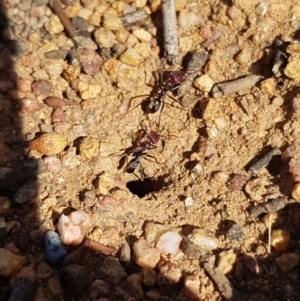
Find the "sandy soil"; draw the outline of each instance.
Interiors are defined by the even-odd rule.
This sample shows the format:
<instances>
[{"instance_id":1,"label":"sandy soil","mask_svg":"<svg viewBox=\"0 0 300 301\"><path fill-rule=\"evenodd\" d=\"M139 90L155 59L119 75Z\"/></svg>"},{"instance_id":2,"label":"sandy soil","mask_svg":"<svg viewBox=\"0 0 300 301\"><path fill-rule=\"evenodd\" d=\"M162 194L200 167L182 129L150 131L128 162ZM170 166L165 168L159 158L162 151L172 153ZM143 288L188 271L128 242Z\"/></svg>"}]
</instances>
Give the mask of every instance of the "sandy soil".
<instances>
[{"instance_id":1,"label":"sandy soil","mask_svg":"<svg viewBox=\"0 0 300 301\"><path fill-rule=\"evenodd\" d=\"M299 38L300 11L296 1L281 2L276 0L266 1L267 9L265 15L258 9L259 1L209 1L203 2L188 0L184 8L190 20L195 15L201 19L189 26L178 28L180 56L184 58L190 51L203 50L201 43L206 41L204 31L210 28L212 37L219 36L208 44L209 59L204 68L198 71L198 79L207 74L214 84L231 80L253 73L262 76L261 83L221 98L212 98L210 91L195 90L191 97L197 95L197 101L184 109L169 97L165 98L163 111L145 116L139 103L146 97L130 98L152 93L157 87L155 80L159 72L156 61L159 57L155 44L162 45L162 27L159 13L152 13L148 4L142 8L150 13L152 18L134 28L144 28L147 32L154 33L151 42L143 42L152 49L137 67L121 64L119 57L108 56L97 75L89 75L80 70L74 80L66 80L67 67L75 65L68 59L55 60L35 55L48 40L62 49L64 44L71 48L65 32L50 33L43 27L36 29L30 28L24 46L37 30L41 38L36 43L30 42L29 49L7 50L14 40L22 42L24 38L18 37L2 43L1 83L9 78L13 85L2 89L0 101L1 115L1 173L6 172L23 165L29 158L37 160L46 156L18 145L8 145L3 142L30 141L38 133L52 131L67 138L67 148L56 157L63 163L59 173L41 172L33 182L37 195L22 204L15 204L14 195L22 183L4 190L2 194L12 202L10 210L3 215L6 223L18 222L1 240L1 247L12 241L26 259L26 266L32 267L37 273L35 300L117 300L263 300L300 300L298 264L283 272L275 260L285 252L299 254L299 206L290 196L295 184L287 166L277 153L267 166L251 174L248 168L272 148L283 150L294 141L299 139L299 116L292 104L298 93L298 82L284 75L277 77L272 74L274 39L280 35L286 46ZM49 285L51 279L58 280L62 269L60 265L47 267L48 274L40 272L45 265L43 235L47 230L55 230L60 213L82 209L92 218L93 230L86 236L104 245L120 249L126 239L131 247L133 242L142 236L146 222L160 223L186 237L196 229L217 242L218 248L212 251L201 251L201 256L189 254L188 247L181 246L180 256L165 256L156 271L168 261L179 268L182 274L180 281L172 285L155 282L152 286L142 285L144 295L138 294L128 283L136 283L129 279L115 283L101 270L106 255L89 252L75 263L83 265L89 276L88 286L80 296L70 297L62 293L55 295ZM146 179L141 182L138 170L133 173L124 172L124 168L118 169L120 158L114 155L131 146L142 120L149 131L157 132L161 138L156 147L148 152L155 158L141 159ZM276 213L277 221L273 228L288 231L291 239L286 252L267 251L268 241L268 220L250 214L255 206L280 197L287 198L287 205ZM237 294L227 298L203 264L206 254L214 255L214 267L218 267L224 255L237 254L226 275ZM93 137L101 142L90 159L85 160L78 148L83 137ZM89 284L99 278L109 283L111 293L92 297ZM94 197L89 198L87 191L93 195L106 194L123 199L120 204L110 207L102 207ZM200 281L196 298L188 296L186 279L195 274ZM80 81L100 88L96 96L84 97L77 85ZM54 110L44 102L50 95L73 102ZM40 106L38 110L21 109L20 100L26 97L37 99ZM14 286L9 284L10 279L3 276L0 300L7 300ZM131 264L123 265L128 277L133 274L142 275L142 270L134 263L133 254ZM29 87L37 80L46 80L52 84L51 92ZM246 182L233 187L227 183L234 174L243 175ZM19 2L5 4L14 17L13 7L19 8ZM29 89L17 82L17 77L28 79ZM212 148L212 154L206 157L207 142ZM178 19L181 26L185 21L182 10ZM16 18L11 18L12 28L18 25ZM195 171L195 164L203 169L199 172ZM192 204L187 204L187 197L192 197ZM53 19L53 13L49 9L48 17ZM71 254L75 247L69 247L67 252ZM264 79L272 79L266 84L261 84ZM134 7L136 2L124 1ZM149 290L155 291L158 295L148 294ZM177 93L168 93L175 98ZM114 257L120 258L119 251Z\"/></svg>"}]
</instances>

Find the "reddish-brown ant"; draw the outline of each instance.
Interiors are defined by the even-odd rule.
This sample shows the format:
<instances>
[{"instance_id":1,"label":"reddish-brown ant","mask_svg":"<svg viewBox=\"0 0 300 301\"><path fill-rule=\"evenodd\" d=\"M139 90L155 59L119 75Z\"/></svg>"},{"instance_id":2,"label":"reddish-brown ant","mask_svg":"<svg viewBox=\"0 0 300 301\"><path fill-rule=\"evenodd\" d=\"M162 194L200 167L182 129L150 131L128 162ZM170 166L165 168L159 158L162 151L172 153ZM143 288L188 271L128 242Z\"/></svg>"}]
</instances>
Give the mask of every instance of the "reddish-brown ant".
<instances>
[{"instance_id":1,"label":"reddish-brown ant","mask_svg":"<svg viewBox=\"0 0 300 301\"><path fill-rule=\"evenodd\" d=\"M158 108L162 107L161 110L162 112L164 104L164 99L169 91L173 91L179 88L180 84L184 78L185 74L183 71L170 71L166 80L161 82L159 89L159 90L156 95L150 96L143 101L142 102L142 108L146 115L155 113L160 109ZM136 108L139 105L135 106L132 110ZM135 98L137 97L133 97L130 101ZM172 99L174 99L173 97L169 95ZM145 95L140 95L143 96ZM139 97L141 96L136 96ZM130 108L130 103L129 106Z\"/></svg>"},{"instance_id":2,"label":"reddish-brown ant","mask_svg":"<svg viewBox=\"0 0 300 301\"><path fill-rule=\"evenodd\" d=\"M160 138L159 134L155 132L148 132L144 125L141 121L141 129L139 129L130 147L124 150L124 151L120 156L119 154L120 160L118 169L122 168L126 164L124 171L130 173L134 172L138 167L140 172L141 181L143 181L145 177L144 175L143 168L141 162L141 158L153 158L157 164L158 163L155 157L147 153L148 150L155 148ZM132 156L132 159L127 164L129 156Z\"/></svg>"}]
</instances>

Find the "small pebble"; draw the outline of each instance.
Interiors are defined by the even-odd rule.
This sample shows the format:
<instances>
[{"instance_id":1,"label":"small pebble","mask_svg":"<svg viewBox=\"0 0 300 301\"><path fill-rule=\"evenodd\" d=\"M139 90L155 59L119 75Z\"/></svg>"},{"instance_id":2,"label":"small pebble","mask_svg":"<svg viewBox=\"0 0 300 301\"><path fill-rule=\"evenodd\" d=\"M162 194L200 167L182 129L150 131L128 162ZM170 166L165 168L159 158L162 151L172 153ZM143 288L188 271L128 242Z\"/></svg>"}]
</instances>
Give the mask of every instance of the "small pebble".
<instances>
[{"instance_id":1,"label":"small pebble","mask_svg":"<svg viewBox=\"0 0 300 301\"><path fill-rule=\"evenodd\" d=\"M291 55L288 60L288 63L284 70L284 74L288 77L294 80L300 81L300 67L299 69L300 61L300 55L298 54L296 55Z\"/></svg>"},{"instance_id":2,"label":"small pebble","mask_svg":"<svg viewBox=\"0 0 300 301\"><path fill-rule=\"evenodd\" d=\"M8 212L9 214L9 210L11 206L11 202L10 201L7 197L1 196L0 197L0 215L3 216L7 214Z\"/></svg>"},{"instance_id":3,"label":"small pebble","mask_svg":"<svg viewBox=\"0 0 300 301\"><path fill-rule=\"evenodd\" d=\"M142 28L138 29L137 29L133 31L133 33L140 41L145 42L150 42L152 38L152 36L149 32Z\"/></svg>"},{"instance_id":4,"label":"small pebble","mask_svg":"<svg viewBox=\"0 0 300 301\"><path fill-rule=\"evenodd\" d=\"M79 147L79 151L81 156L85 161L89 160L94 157L97 153L100 144L98 139L90 137L84 137L80 142Z\"/></svg>"},{"instance_id":5,"label":"small pebble","mask_svg":"<svg viewBox=\"0 0 300 301\"><path fill-rule=\"evenodd\" d=\"M268 6L269 5L263 2L259 4L258 4L255 9L256 14L260 16L264 16L266 14Z\"/></svg>"},{"instance_id":6,"label":"small pebble","mask_svg":"<svg viewBox=\"0 0 300 301\"><path fill-rule=\"evenodd\" d=\"M300 183L296 183L292 191L292 196L296 201L300 203Z\"/></svg>"},{"instance_id":7,"label":"small pebble","mask_svg":"<svg viewBox=\"0 0 300 301\"><path fill-rule=\"evenodd\" d=\"M237 19L240 15L241 13L239 9L234 5L232 5L232 6L228 8L227 13L230 19L232 20Z\"/></svg>"},{"instance_id":8,"label":"small pebble","mask_svg":"<svg viewBox=\"0 0 300 301\"><path fill-rule=\"evenodd\" d=\"M122 28L122 29L116 32L116 38L119 43L123 45L126 41L128 38L130 34L128 31Z\"/></svg>"},{"instance_id":9,"label":"small pebble","mask_svg":"<svg viewBox=\"0 0 300 301\"><path fill-rule=\"evenodd\" d=\"M181 243L182 238L177 232L169 231L161 235L156 245L156 248L166 253L173 254L174 254L178 253L179 249L180 241Z\"/></svg>"},{"instance_id":10,"label":"small pebble","mask_svg":"<svg viewBox=\"0 0 300 301\"><path fill-rule=\"evenodd\" d=\"M145 226L144 233L146 240L148 243L157 242L160 236L168 230L166 226L162 224L151 222L147 222L147 223Z\"/></svg>"},{"instance_id":11,"label":"small pebble","mask_svg":"<svg viewBox=\"0 0 300 301\"><path fill-rule=\"evenodd\" d=\"M159 274L158 272L156 283L160 286L164 286L173 285L177 284L182 276L182 271L180 267L175 265L176 264L169 263L162 265L159 269Z\"/></svg>"},{"instance_id":12,"label":"small pebble","mask_svg":"<svg viewBox=\"0 0 300 301\"><path fill-rule=\"evenodd\" d=\"M99 195L97 199L100 205L106 208L110 208L113 211L123 211L123 213L126 208L126 199L122 198L118 199L108 195Z\"/></svg>"},{"instance_id":13,"label":"small pebble","mask_svg":"<svg viewBox=\"0 0 300 301\"><path fill-rule=\"evenodd\" d=\"M280 106L284 104L284 100L283 97L279 96L275 97L272 99L272 104L279 107Z\"/></svg>"},{"instance_id":14,"label":"small pebble","mask_svg":"<svg viewBox=\"0 0 300 301\"><path fill-rule=\"evenodd\" d=\"M25 257L19 256L5 249L1 248L0 249L0 275L7 276L8 276L19 271L22 267L25 261Z\"/></svg>"},{"instance_id":15,"label":"small pebble","mask_svg":"<svg viewBox=\"0 0 300 301\"><path fill-rule=\"evenodd\" d=\"M139 300L143 299L144 295L142 284L142 275L140 274L132 274L126 278L126 285L131 293L132 293L137 300Z\"/></svg>"},{"instance_id":16,"label":"small pebble","mask_svg":"<svg viewBox=\"0 0 300 301\"><path fill-rule=\"evenodd\" d=\"M58 34L64 30L64 28L59 19L58 16L57 16L53 14L50 18L49 22L45 22L44 26L47 31L52 35Z\"/></svg>"},{"instance_id":17,"label":"small pebble","mask_svg":"<svg viewBox=\"0 0 300 301\"><path fill-rule=\"evenodd\" d=\"M71 264L63 269L61 273L60 279L60 283L66 295L71 296L80 294L85 288L87 284L88 280L88 276L86 271L84 267L79 265L73 264Z\"/></svg>"},{"instance_id":18,"label":"small pebble","mask_svg":"<svg viewBox=\"0 0 300 301\"><path fill-rule=\"evenodd\" d=\"M156 290L151 289L149 290L145 293L145 298L146 296L147 300L153 301L157 301L161 300L161 294Z\"/></svg>"},{"instance_id":19,"label":"small pebble","mask_svg":"<svg viewBox=\"0 0 300 301\"><path fill-rule=\"evenodd\" d=\"M104 259L104 260L100 269L101 273L106 276L107 281L115 285L123 281L127 276L127 274L125 270L120 263L120 261L116 258L109 256Z\"/></svg>"},{"instance_id":20,"label":"small pebble","mask_svg":"<svg viewBox=\"0 0 300 301\"><path fill-rule=\"evenodd\" d=\"M53 270L47 263L43 262L38 266L37 271L37 278L41 280L42 279L46 279L51 277L53 273Z\"/></svg>"},{"instance_id":21,"label":"small pebble","mask_svg":"<svg viewBox=\"0 0 300 301\"><path fill-rule=\"evenodd\" d=\"M46 53L45 52L45 57L49 59L58 60L65 60L69 51L68 49L61 49L57 50L53 50Z\"/></svg>"},{"instance_id":22,"label":"small pebble","mask_svg":"<svg viewBox=\"0 0 300 301\"><path fill-rule=\"evenodd\" d=\"M243 240L245 236L243 228L239 223L234 223L231 227L227 232L226 235L226 239L232 240L241 241Z\"/></svg>"},{"instance_id":23,"label":"small pebble","mask_svg":"<svg viewBox=\"0 0 300 301\"><path fill-rule=\"evenodd\" d=\"M221 130L227 127L228 126L228 122L226 117L225 116L221 116L214 119L214 124L216 125L217 129Z\"/></svg>"},{"instance_id":24,"label":"small pebble","mask_svg":"<svg viewBox=\"0 0 300 301\"><path fill-rule=\"evenodd\" d=\"M214 82L210 77L209 75L205 74L204 76L198 77L194 80L194 84L196 88L197 88L201 91L206 92L210 92L214 84Z\"/></svg>"},{"instance_id":25,"label":"small pebble","mask_svg":"<svg viewBox=\"0 0 300 301\"><path fill-rule=\"evenodd\" d=\"M56 232L52 231L47 231L44 237L45 244L46 250L46 258L51 264L55 264L63 258L67 253L67 252L59 236Z\"/></svg>"},{"instance_id":26,"label":"small pebble","mask_svg":"<svg viewBox=\"0 0 300 301\"><path fill-rule=\"evenodd\" d=\"M109 31L114 31L121 30L123 26L121 19L115 14L111 14L106 12L102 17L102 23L105 29Z\"/></svg>"},{"instance_id":27,"label":"small pebble","mask_svg":"<svg viewBox=\"0 0 300 301\"><path fill-rule=\"evenodd\" d=\"M109 48L113 47L113 45L117 43L117 41L115 35L110 31L106 30L106 29L102 27L95 31L94 35L96 42L100 48L105 47L105 48Z\"/></svg>"},{"instance_id":28,"label":"small pebble","mask_svg":"<svg viewBox=\"0 0 300 301\"><path fill-rule=\"evenodd\" d=\"M113 56L117 57L123 53L126 49L126 47L122 44L118 44L120 43L116 44L112 47L111 51Z\"/></svg>"},{"instance_id":29,"label":"small pebble","mask_svg":"<svg viewBox=\"0 0 300 301\"><path fill-rule=\"evenodd\" d=\"M26 278L21 278L17 283L13 289L9 298L8 301L25 301L34 300L38 285L36 284L38 283L33 282Z\"/></svg>"},{"instance_id":30,"label":"small pebble","mask_svg":"<svg viewBox=\"0 0 300 301\"><path fill-rule=\"evenodd\" d=\"M276 229L278 230L273 230L271 236L271 244L277 252L286 252L290 241L290 234L285 231L281 229Z\"/></svg>"},{"instance_id":31,"label":"small pebble","mask_svg":"<svg viewBox=\"0 0 300 301\"><path fill-rule=\"evenodd\" d=\"M90 216L84 212L80 211L75 211L67 216L63 214L61 216L58 223L58 228L60 235L61 239L65 245L76 245L80 244L83 240L86 233L90 231L92 226Z\"/></svg>"},{"instance_id":32,"label":"small pebble","mask_svg":"<svg viewBox=\"0 0 300 301\"><path fill-rule=\"evenodd\" d=\"M44 100L44 101L48 106L52 108L57 109L64 105L65 103L66 102L62 99L58 97L49 97Z\"/></svg>"},{"instance_id":33,"label":"small pebble","mask_svg":"<svg viewBox=\"0 0 300 301\"><path fill-rule=\"evenodd\" d=\"M97 97L101 90L100 86L96 84L88 84L82 81L81 80L78 84L78 88L80 95L82 99L88 99Z\"/></svg>"},{"instance_id":34,"label":"small pebble","mask_svg":"<svg viewBox=\"0 0 300 301\"><path fill-rule=\"evenodd\" d=\"M202 297L200 293L200 280L198 275L196 274L192 275L189 275L185 277L184 282L184 289L185 295L193 300L201 300L202 298Z\"/></svg>"},{"instance_id":35,"label":"small pebble","mask_svg":"<svg viewBox=\"0 0 300 301\"><path fill-rule=\"evenodd\" d=\"M202 21L203 21L199 16L199 15L192 13L189 11L185 9L184 9L180 11L178 17L178 23L182 30L186 31L187 30L191 29L191 27L195 26L199 26Z\"/></svg>"},{"instance_id":36,"label":"small pebble","mask_svg":"<svg viewBox=\"0 0 300 301\"><path fill-rule=\"evenodd\" d=\"M227 187L231 190L242 190L243 188L246 184L249 178L246 176L241 174L237 174L233 173L234 174L231 174L229 179L226 183Z\"/></svg>"},{"instance_id":37,"label":"small pebble","mask_svg":"<svg viewBox=\"0 0 300 301\"><path fill-rule=\"evenodd\" d=\"M53 90L53 88L51 83L45 80L35 80L32 84L32 90L37 96L42 95L49 96Z\"/></svg>"},{"instance_id":38,"label":"small pebble","mask_svg":"<svg viewBox=\"0 0 300 301\"><path fill-rule=\"evenodd\" d=\"M76 54L81 64L82 68L85 73L90 75L94 75L98 74L103 63L102 59L96 52L86 48L78 47L76 50Z\"/></svg>"},{"instance_id":39,"label":"small pebble","mask_svg":"<svg viewBox=\"0 0 300 301\"><path fill-rule=\"evenodd\" d=\"M148 269L142 269L143 283L146 287L151 287L155 285L157 273L156 271Z\"/></svg>"},{"instance_id":40,"label":"small pebble","mask_svg":"<svg viewBox=\"0 0 300 301\"><path fill-rule=\"evenodd\" d=\"M186 207L192 206L194 202L193 198L189 197L187 197L186 199L185 197L184 203Z\"/></svg>"},{"instance_id":41,"label":"small pebble","mask_svg":"<svg viewBox=\"0 0 300 301\"><path fill-rule=\"evenodd\" d=\"M100 195L107 195L111 189L115 186L115 182L108 172L104 172L97 178L94 185L97 191Z\"/></svg>"},{"instance_id":42,"label":"small pebble","mask_svg":"<svg viewBox=\"0 0 300 301\"><path fill-rule=\"evenodd\" d=\"M28 266L29 267L24 267L17 273L11 277L10 282L10 286L13 287L14 287L19 279L25 278L29 280L34 283L35 282L37 278L35 270L32 267Z\"/></svg>"},{"instance_id":43,"label":"small pebble","mask_svg":"<svg viewBox=\"0 0 300 301\"><path fill-rule=\"evenodd\" d=\"M200 247L204 250L209 251L219 248L217 242L213 238L205 236L200 233L197 232L199 231L193 231L194 233L189 235L188 237L192 243L193 242L196 245Z\"/></svg>"},{"instance_id":44,"label":"small pebble","mask_svg":"<svg viewBox=\"0 0 300 301\"><path fill-rule=\"evenodd\" d=\"M292 106L294 111L296 114L300 114L300 97L298 96L296 97L294 97L292 102Z\"/></svg>"},{"instance_id":45,"label":"small pebble","mask_svg":"<svg viewBox=\"0 0 300 301\"><path fill-rule=\"evenodd\" d=\"M53 124L57 122L64 122L66 119L66 115L62 109L60 108L58 109L56 109L52 111L51 116L51 123Z\"/></svg>"},{"instance_id":46,"label":"small pebble","mask_svg":"<svg viewBox=\"0 0 300 301\"><path fill-rule=\"evenodd\" d=\"M48 284L48 288L52 295L56 296L60 296L64 293L58 278L52 277L54 278L49 279Z\"/></svg>"},{"instance_id":47,"label":"small pebble","mask_svg":"<svg viewBox=\"0 0 300 301\"><path fill-rule=\"evenodd\" d=\"M206 25L201 25L199 31L199 35L204 39L210 39L212 36L212 31L210 27Z\"/></svg>"},{"instance_id":48,"label":"small pebble","mask_svg":"<svg viewBox=\"0 0 300 301\"><path fill-rule=\"evenodd\" d=\"M218 267L223 274L227 274L233 271L237 259L237 255L236 254L232 252L228 252L224 251L219 254L219 262Z\"/></svg>"},{"instance_id":49,"label":"small pebble","mask_svg":"<svg viewBox=\"0 0 300 301\"><path fill-rule=\"evenodd\" d=\"M289 170L291 173L294 181L296 182L300 182L300 160L292 158L289 163ZM295 196L297 197L297 192L295 192ZM292 194L293 196L293 191Z\"/></svg>"},{"instance_id":50,"label":"small pebble","mask_svg":"<svg viewBox=\"0 0 300 301\"><path fill-rule=\"evenodd\" d=\"M67 139L64 137L60 135L53 133L46 133L44 134L43 134L39 137L35 139L28 142L27 146L30 150L34 150L42 154L47 155L49 156L58 154L58 153L62 152L67 145Z\"/></svg>"},{"instance_id":51,"label":"small pebble","mask_svg":"<svg viewBox=\"0 0 300 301\"><path fill-rule=\"evenodd\" d=\"M204 169L203 170L203 166L200 162L198 163L193 167L192 172L196 175L201 175L203 173Z\"/></svg>"},{"instance_id":52,"label":"small pebble","mask_svg":"<svg viewBox=\"0 0 300 301\"><path fill-rule=\"evenodd\" d=\"M272 77L272 78L267 79L262 82L261 83L260 85L262 89L263 90L270 94L274 94L276 87L277 83L276 79Z\"/></svg>"},{"instance_id":53,"label":"small pebble","mask_svg":"<svg viewBox=\"0 0 300 301\"><path fill-rule=\"evenodd\" d=\"M79 10L78 13L77 17L80 17L86 20L91 16L92 12L90 9L86 8L83 8ZM78 27L76 27L79 29L82 29Z\"/></svg>"},{"instance_id":54,"label":"small pebble","mask_svg":"<svg viewBox=\"0 0 300 301\"><path fill-rule=\"evenodd\" d=\"M119 58L121 62L130 66L134 66L135 67L139 66L142 61L142 57L138 54L138 52L131 48L132 49L128 49L122 54L121 54Z\"/></svg>"},{"instance_id":55,"label":"small pebble","mask_svg":"<svg viewBox=\"0 0 300 301\"><path fill-rule=\"evenodd\" d=\"M279 267L283 272L287 272L293 268L298 265L299 261L299 255L295 253L286 253L280 256L281 257L276 258L276 262Z\"/></svg>"},{"instance_id":56,"label":"small pebble","mask_svg":"<svg viewBox=\"0 0 300 301\"><path fill-rule=\"evenodd\" d=\"M151 247L150 246L144 239L140 239L134 243L133 247L133 251L135 259L136 264L141 267L149 269L154 269L158 263L160 259L160 251L155 248Z\"/></svg>"}]
</instances>

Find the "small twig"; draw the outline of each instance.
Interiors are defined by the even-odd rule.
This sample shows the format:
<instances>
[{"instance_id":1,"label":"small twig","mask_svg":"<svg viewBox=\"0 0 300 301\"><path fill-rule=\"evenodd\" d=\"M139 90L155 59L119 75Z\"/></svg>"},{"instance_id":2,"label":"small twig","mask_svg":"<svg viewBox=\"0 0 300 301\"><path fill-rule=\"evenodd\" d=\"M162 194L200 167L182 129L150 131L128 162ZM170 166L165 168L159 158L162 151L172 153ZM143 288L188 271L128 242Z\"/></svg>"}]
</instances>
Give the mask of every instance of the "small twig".
<instances>
[{"instance_id":1,"label":"small twig","mask_svg":"<svg viewBox=\"0 0 300 301\"><path fill-rule=\"evenodd\" d=\"M203 68L207 61L209 56L208 52L201 50L190 54L190 56L184 71L186 75L185 74L184 80L181 84L178 90L178 95L180 99L180 102L181 106L185 108L194 105L199 98L198 96L195 96L195 90L192 86L193 81L194 79L197 75L199 71Z\"/></svg>"},{"instance_id":2,"label":"small twig","mask_svg":"<svg viewBox=\"0 0 300 301\"><path fill-rule=\"evenodd\" d=\"M51 0L49 4L53 11L56 13L60 20L67 32L71 37L74 37L74 33L76 32L76 29L63 9L60 1L58 0Z\"/></svg>"},{"instance_id":3,"label":"small twig","mask_svg":"<svg viewBox=\"0 0 300 301\"><path fill-rule=\"evenodd\" d=\"M125 15L121 17L121 20L123 24L123 27L127 30L134 26L138 25L138 24L143 22L144 24L145 20L150 16L147 13L141 10L138 10L131 13Z\"/></svg>"},{"instance_id":4,"label":"small twig","mask_svg":"<svg viewBox=\"0 0 300 301\"><path fill-rule=\"evenodd\" d=\"M285 197L278 197L280 198L272 199L264 203L258 205L254 207L250 208L249 212L251 216L252 216L255 218L259 217L260 215L268 213L272 214L276 214L279 210L283 209L288 203L288 199Z\"/></svg>"},{"instance_id":5,"label":"small twig","mask_svg":"<svg viewBox=\"0 0 300 301\"><path fill-rule=\"evenodd\" d=\"M212 90L212 96L215 98L220 98L231 94L251 87L258 83L261 79L262 77L258 75L250 75L238 79L221 83L215 85L213 89Z\"/></svg>"},{"instance_id":6,"label":"small twig","mask_svg":"<svg viewBox=\"0 0 300 301\"><path fill-rule=\"evenodd\" d=\"M274 155L278 155L282 153L281 152L280 149L279 149L275 147L275 148L272 149L255 163L249 168L248 172L252 174L256 174L259 170L265 167L269 164L271 160Z\"/></svg>"},{"instance_id":7,"label":"small twig","mask_svg":"<svg viewBox=\"0 0 300 301\"><path fill-rule=\"evenodd\" d=\"M177 24L176 14L175 9L175 5L174 0L163 0L162 7L163 22L164 40L164 57L167 61L169 63L173 66L180 65L178 50Z\"/></svg>"},{"instance_id":8,"label":"small twig","mask_svg":"<svg viewBox=\"0 0 300 301\"><path fill-rule=\"evenodd\" d=\"M272 223L272 214L269 214L269 222L268 237L268 254L271 254L271 239Z\"/></svg>"},{"instance_id":9,"label":"small twig","mask_svg":"<svg viewBox=\"0 0 300 301\"><path fill-rule=\"evenodd\" d=\"M109 255L117 252L117 250L116 249L112 247L108 247L92 240L88 239L86 239L83 244L84 247L89 248L97 252L101 252Z\"/></svg>"},{"instance_id":10,"label":"small twig","mask_svg":"<svg viewBox=\"0 0 300 301\"><path fill-rule=\"evenodd\" d=\"M210 263L206 262L203 266L205 270L209 275L218 288L222 296L227 300L233 301L234 300L238 300L239 298L237 291L235 291L230 282L226 277L219 269L220 268L215 267Z\"/></svg>"}]
</instances>

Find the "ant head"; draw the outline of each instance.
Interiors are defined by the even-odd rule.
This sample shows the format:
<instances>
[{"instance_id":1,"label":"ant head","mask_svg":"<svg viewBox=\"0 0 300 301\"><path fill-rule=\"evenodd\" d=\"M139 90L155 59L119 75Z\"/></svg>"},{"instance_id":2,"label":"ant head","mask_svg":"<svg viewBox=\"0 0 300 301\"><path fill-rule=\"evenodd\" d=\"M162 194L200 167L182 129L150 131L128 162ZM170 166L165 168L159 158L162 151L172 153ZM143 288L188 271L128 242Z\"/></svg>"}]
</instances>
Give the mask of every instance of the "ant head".
<instances>
[{"instance_id":1,"label":"ant head","mask_svg":"<svg viewBox=\"0 0 300 301\"><path fill-rule=\"evenodd\" d=\"M171 81L173 85L173 86L179 84L180 84L180 83L184 76L184 72L180 71L175 71L171 72L169 76Z\"/></svg>"},{"instance_id":2,"label":"ant head","mask_svg":"<svg viewBox=\"0 0 300 301\"><path fill-rule=\"evenodd\" d=\"M145 150L150 148L151 146L151 145L150 141L146 140L147 141L143 141L141 144L141 147L145 149Z\"/></svg>"},{"instance_id":3,"label":"ant head","mask_svg":"<svg viewBox=\"0 0 300 301\"><path fill-rule=\"evenodd\" d=\"M158 133L154 132L151 132L147 134L147 137L151 143L153 145L157 144L158 140L159 142L160 136Z\"/></svg>"},{"instance_id":4,"label":"ant head","mask_svg":"<svg viewBox=\"0 0 300 301\"><path fill-rule=\"evenodd\" d=\"M167 80L164 84L164 88L167 90L171 90L174 86L174 82L172 80L171 78L171 80Z\"/></svg>"}]
</instances>

